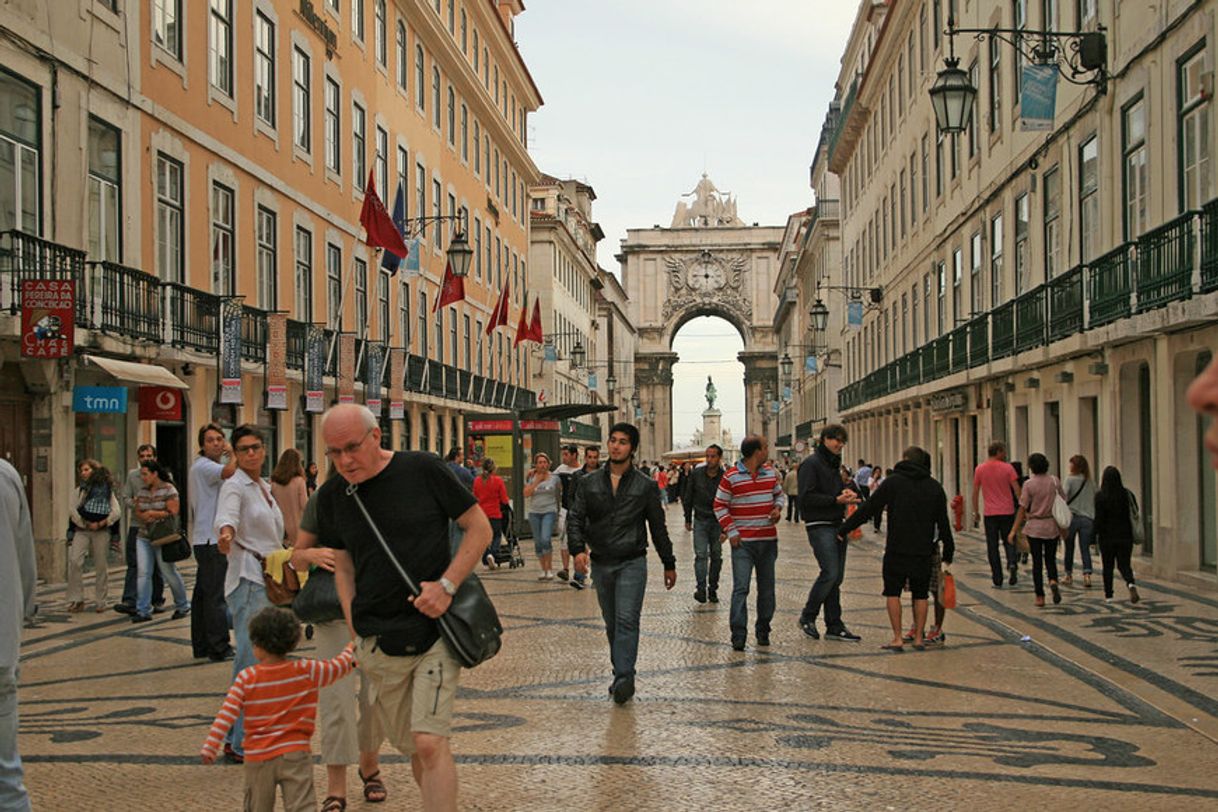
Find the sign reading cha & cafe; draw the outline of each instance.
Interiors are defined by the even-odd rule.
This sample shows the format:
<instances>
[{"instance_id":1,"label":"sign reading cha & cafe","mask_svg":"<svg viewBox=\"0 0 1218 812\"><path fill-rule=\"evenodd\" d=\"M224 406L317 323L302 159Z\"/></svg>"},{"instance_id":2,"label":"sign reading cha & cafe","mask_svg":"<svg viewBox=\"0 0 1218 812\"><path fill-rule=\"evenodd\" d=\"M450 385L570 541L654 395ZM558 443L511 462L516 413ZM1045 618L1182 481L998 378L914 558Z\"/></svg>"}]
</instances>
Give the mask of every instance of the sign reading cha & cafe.
<instances>
[{"instance_id":1,"label":"sign reading cha & cafe","mask_svg":"<svg viewBox=\"0 0 1218 812\"><path fill-rule=\"evenodd\" d=\"M964 411L968 405L968 398L966 390L960 389L954 389L930 395L927 400L929 408L934 412Z\"/></svg>"}]
</instances>

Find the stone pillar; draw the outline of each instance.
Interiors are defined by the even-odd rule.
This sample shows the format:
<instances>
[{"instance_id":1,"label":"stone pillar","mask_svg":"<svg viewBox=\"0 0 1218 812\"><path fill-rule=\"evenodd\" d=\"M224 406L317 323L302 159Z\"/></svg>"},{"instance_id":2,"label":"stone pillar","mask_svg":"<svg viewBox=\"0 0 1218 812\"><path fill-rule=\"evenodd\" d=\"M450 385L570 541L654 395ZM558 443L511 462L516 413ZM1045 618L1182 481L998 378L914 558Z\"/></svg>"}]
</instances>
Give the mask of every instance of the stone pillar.
<instances>
[{"instance_id":1,"label":"stone pillar","mask_svg":"<svg viewBox=\"0 0 1218 812\"><path fill-rule=\"evenodd\" d=\"M421 450L428 451L434 451L437 449L438 431L438 413L433 409L429 409L425 412L424 416L428 423L428 448Z\"/></svg>"},{"instance_id":2,"label":"stone pillar","mask_svg":"<svg viewBox=\"0 0 1218 812\"><path fill-rule=\"evenodd\" d=\"M410 417L410 428L409 447L414 450L420 450L421 426L421 413L420 404L415 401L410 401L407 405L408 413Z\"/></svg>"},{"instance_id":3,"label":"stone pillar","mask_svg":"<svg viewBox=\"0 0 1218 812\"><path fill-rule=\"evenodd\" d=\"M641 353L636 355L635 382L640 399L642 418L636 420L632 414L630 420L639 426L641 438L638 460L659 460L662 454L673 447L672 407L672 365L678 361L678 354L670 352L654 353ZM648 424L647 419L653 408L655 412L655 424Z\"/></svg>"}]
</instances>

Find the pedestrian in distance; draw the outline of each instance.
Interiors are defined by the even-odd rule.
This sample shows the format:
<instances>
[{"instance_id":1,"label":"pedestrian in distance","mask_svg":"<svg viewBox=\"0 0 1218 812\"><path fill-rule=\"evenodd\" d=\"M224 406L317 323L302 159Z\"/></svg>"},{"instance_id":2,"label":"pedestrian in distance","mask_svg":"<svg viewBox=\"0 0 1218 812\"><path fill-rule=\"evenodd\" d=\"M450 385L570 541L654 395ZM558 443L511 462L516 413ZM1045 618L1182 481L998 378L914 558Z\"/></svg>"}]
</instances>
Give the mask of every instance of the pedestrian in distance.
<instances>
[{"instance_id":1,"label":"pedestrian in distance","mask_svg":"<svg viewBox=\"0 0 1218 812\"><path fill-rule=\"evenodd\" d=\"M743 652L747 638L747 600L754 571L757 584L755 639L758 646L769 647L771 624L775 609L775 566L777 555L777 534L775 526L781 518L785 502L781 480L777 472L768 462L768 440L764 435L750 434L741 441L741 460L721 476L714 502L714 513L731 547L733 589L729 624L732 649Z\"/></svg>"},{"instance_id":2,"label":"pedestrian in distance","mask_svg":"<svg viewBox=\"0 0 1218 812\"><path fill-rule=\"evenodd\" d=\"M786 521L791 522L800 522L800 516L798 502L798 474L797 467L793 466L783 474L783 488L786 499Z\"/></svg>"},{"instance_id":3,"label":"pedestrian in distance","mask_svg":"<svg viewBox=\"0 0 1218 812\"><path fill-rule=\"evenodd\" d=\"M311 460L305 468L306 486L306 490L307 496L311 497L318 487L317 481L319 473L317 463Z\"/></svg>"},{"instance_id":4,"label":"pedestrian in distance","mask_svg":"<svg viewBox=\"0 0 1218 812\"><path fill-rule=\"evenodd\" d=\"M155 522L180 514L180 502L177 488L172 484L170 474L158 461L149 460L141 463L141 476L142 486L135 498L135 514L139 527L137 539L138 579L136 614L132 616L132 623L146 622L152 619L152 571L158 568L164 581L170 588L175 603L174 620L189 616L191 608L182 579L174 563L164 561L161 547L152 547L150 530Z\"/></svg>"},{"instance_id":5,"label":"pedestrian in distance","mask_svg":"<svg viewBox=\"0 0 1218 812\"><path fill-rule=\"evenodd\" d=\"M1044 574L1047 570L1048 582L1054 605L1061 602L1056 559L1057 544L1062 532L1053 516L1054 501L1058 495L1065 497L1059 481L1049 474L1049 461L1043 454L1033 453L1027 461L1031 475L1021 490L1018 512L1014 524L1007 537L1008 544L1014 545L1017 534L1023 529L1027 536L1032 558L1035 605L1042 608L1045 604Z\"/></svg>"},{"instance_id":6,"label":"pedestrian in distance","mask_svg":"<svg viewBox=\"0 0 1218 812\"><path fill-rule=\"evenodd\" d=\"M94 567L94 609L97 614L106 610L108 593L108 552L111 545L112 530L120 520L122 513L116 486L109 471L95 459L84 459L78 465L78 487L70 514L70 525L66 598L69 612L76 613L84 610L83 569L86 554L91 553Z\"/></svg>"},{"instance_id":7,"label":"pedestrian in distance","mask_svg":"<svg viewBox=\"0 0 1218 812\"><path fill-rule=\"evenodd\" d=\"M562 496L562 482L550 469L551 459L543 452L539 452L534 459L534 466L527 475L523 495L530 500L528 517L534 540L534 548L541 570L538 580L543 581L553 580L556 576L552 568L553 554L553 535Z\"/></svg>"},{"instance_id":8,"label":"pedestrian in distance","mask_svg":"<svg viewBox=\"0 0 1218 812\"><path fill-rule=\"evenodd\" d=\"M501 540L503 536L503 506L509 502L505 484L502 478L495 474L496 464L492 458L486 456L482 462L482 472L474 481L473 494L486 515L491 526L492 536L483 560L487 569L498 569L498 557Z\"/></svg>"},{"instance_id":9,"label":"pedestrian in distance","mask_svg":"<svg viewBox=\"0 0 1218 812\"><path fill-rule=\"evenodd\" d=\"M806 636L812 639L821 639L816 623L823 608L827 639L856 642L862 639L848 630L843 621L840 592L846 566L847 544L837 537L848 505L858 505L861 500L859 493L846 484L855 485L841 459L842 451L848 440L847 430L839 424L829 424L822 429L818 444L798 469L800 512L804 522L808 540L821 570L811 588L799 619L800 626Z\"/></svg>"},{"instance_id":10,"label":"pedestrian in distance","mask_svg":"<svg viewBox=\"0 0 1218 812\"><path fill-rule=\"evenodd\" d=\"M1071 512L1071 523L1066 533L1064 549L1064 570L1063 585L1073 585L1074 544L1077 539L1083 566L1083 588L1090 588L1093 569L1090 547L1093 539L1096 488L1091 476L1088 460L1083 455L1073 455L1069 461L1070 474L1064 482L1066 503Z\"/></svg>"},{"instance_id":11,"label":"pedestrian in distance","mask_svg":"<svg viewBox=\"0 0 1218 812\"><path fill-rule=\"evenodd\" d=\"M657 485L634 467L633 456L639 444L638 428L622 421L610 428L607 446L610 464L582 478L574 495L569 518L568 543L576 570L587 574L589 562L596 565L596 590L610 648L613 677L609 692L616 704L624 704L634 696L641 610L647 584L647 531L663 564L665 589L671 590L677 581L676 564Z\"/></svg>"},{"instance_id":12,"label":"pedestrian in distance","mask_svg":"<svg viewBox=\"0 0 1218 812\"><path fill-rule=\"evenodd\" d=\"M472 492L475 476L463 465L461 452L459 448L454 446L446 453L445 460L449 468L460 483ZM462 541L462 531L454 522L449 523L449 540L451 552L454 556Z\"/></svg>"},{"instance_id":13,"label":"pedestrian in distance","mask_svg":"<svg viewBox=\"0 0 1218 812\"><path fill-rule=\"evenodd\" d=\"M713 603L718 603L718 588L723 561L722 544L727 539L714 512L714 503L722 476L722 448L717 444L711 444L705 451L706 462L696 467L686 479L685 491L682 501L685 517L685 530L693 532L694 565L696 586L694 596L695 602L704 603L708 600Z\"/></svg>"},{"instance_id":14,"label":"pedestrian in distance","mask_svg":"<svg viewBox=\"0 0 1218 812\"><path fill-rule=\"evenodd\" d=\"M1209 416L1211 420L1203 441L1203 447L1210 455L1210 463L1213 468L1218 469L1218 356L1215 356L1201 373L1196 377L1187 390L1187 400L1199 416Z\"/></svg>"},{"instance_id":15,"label":"pedestrian in distance","mask_svg":"<svg viewBox=\"0 0 1218 812\"><path fill-rule=\"evenodd\" d=\"M272 496L279 507L284 519L284 545L290 548L295 542L299 528L300 519L308 498L306 478L300 454L292 447L282 452L270 477L270 485Z\"/></svg>"},{"instance_id":16,"label":"pedestrian in distance","mask_svg":"<svg viewBox=\"0 0 1218 812\"><path fill-rule=\"evenodd\" d=\"M868 464L863 459L859 459L857 467L853 475L854 481L860 496L864 499L868 498L870 494L870 484L872 473L872 466Z\"/></svg>"},{"instance_id":17,"label":"pedestrian in distance","mask_svg":"<svg viewBox=\"0 0 1218 812\"><path fill-rule=\"evenodd\" d=\"M668 480L668 475L667 471L664 467L657 463L655 470L654 478L661 495L662 500L662 504L666 507L669 501Z\"/></svg>"},{"instance_id":18,"label":"pedestrian in distance","mask_svg":"<svg viewBox=\"0 0 1218 812\"><path fill-rule=\"evenodd\" d=\"M1136 508L1136 500L1133 494L1125 488L1119 470L1113 466L1107 466L1102 474L1100 488L1095 499L1094 534L1101 557L1105 599L1110 602L1113 598L1114 567L1119 570L1127 585L1131 603L1138 603L1140 599L1131 564L1134 541L1133 512Z\"/></svg>"},{"instance_id":19,"label":"pedestrian in distance","mask_svg":"<svg viewBox=\"0 0 1218 812\"><path fill-rule=\"evenodd\" d=\"M552 471L557 476L561 485L561 497L553 536L554 542L559 546L562 566L556 574L559 580L567 581L570 576L569 553L565 544L566 522L569 508L571 476L579 469L578 446L573 444L564 444L560 449L560 465Z\"/></svg>"},{"instance_id":20,"label":"pedestrian in distance","mask_svg":"<svg viewBox=\"0 0 1218 812\"><path fill-rule=\"evenodd\" d=\"M584 477L585 477L600 469L600 449L596 446L590 446L585 449L584 465L571 475L569 486L565 483L563 492L569 503ZM587 573L572 570L569 585L578 590L584 590L590 583L590 579ZM569 554L570 546L564 533L563 548L564 552Z\"/></svg>"},{"instance_id":21,"label":"pedestrian in distance","mask_svg":"<svg viewBox=\"0 0 1218 812\"><path fill-rule=\"evenodd\" d=\"M247 707L258 712L250 714L242 745L246 754L244 808L248 812L274 812L277 792L282 794L284 812L311 812L316 809L310 740L315 727L319 689L347 676L355 666L351 642L332 660L294 659L287 657L298 645L301 635L300 623L289 610L268 606L251 618L249 633L257 663L238 672L203 746L201 755L204 764L214 764L227 733Z\"/></svg>"},{"instance_id":22,"label":"pedestrian in distance","mask_svg":"<svg viewBox=\"0 0 1218 812\"><path fill-rule=\"evenodd\" d=\"M31 807L23 776L23 768L18 747L18 695L20 648L23 624L36 614L35 592L37 583L35 546L28 499L20 474L7 460L0 458L0 808L8 812L30 812Z\"/></svg>"},{"instance_id":23,"label":"pedestrian in distance","mask_svg":"<svg viewBox=\"0 0 1218 812\"><path fill-rule=\"evenodd\" d=\"M208 423L200 428L197 435L198 455L188 474L190 504L193 520L190 538L196 563L196 576L192 596L191 642L194 657L219 662L234 656L234 650L230 643L228 609L225 602L225 586L229 559L219 550L214 522L221 486L237 472L237 460L223 430L218 424Z\"/></svg>"},{"instance_id":24,"label":"pedestrian in distance","mask_svg":"<svg viewBox=\"0 0 1218 812\"><path fill-rule=\"evenodd\" d=\"M137 450L137 465L129 470L121 491L121 499L127 525L127 530L124 541L124 559L126 566L122 596L119 603L113 607L116 612L128 615L134 615L136 611L138 579L138 562L136 550L136 540L138 532L138 524L134 516L134 498L142 486L139 462L156 459L156 447L150 444L141 444ZM155 611L161 611L165 602L164 585L158 569L154 569L152 588L152 605Z\"/></svg>"},{"instance_id":25,"label":"pedestrian in distance","mask_svg":"<svg viewBox=\"0 0 1218 812\"><path fill-rule=\"evenodd\" d=\"M942 560L950 565L954 555L954 541L948 517L946 495L940 483L931 476L929 454L919 446L908 447L890 477L886 477L859 510L846 520L838 530L839 542L844 544L849 532L873 518L876 513L887 509L889 518L885 551L882 564L883 590L894 639L881 648L896 652L903 651L903 628L900 595L908 582L913 602L914 621L912 645L918 650L924 647L923 638L935 550L942 541Z\"/></svg>"},{"instance_id":26,"label":"pedestrian in distance","mask_svg":"<svg viewBox=\"0 0 1218 812\"><path fill-rule=\"evenodd\" d=\"M979 494L984 500L984 524L988 559L994 588L1001 588L1003 581L1002 560L1000 556L1000 544L1005 552L1009 585L1014 586L1018 579L1018 560L1011 530L1015 522L1016 502L1022 497L1016 469L1006 461L1007 449L1003 442L993 442L988 449L988 459L976 467L974 474L971 503L973 516L973 526L977 527L982 520L978 500Z\"/></svg>"}]
</instances>

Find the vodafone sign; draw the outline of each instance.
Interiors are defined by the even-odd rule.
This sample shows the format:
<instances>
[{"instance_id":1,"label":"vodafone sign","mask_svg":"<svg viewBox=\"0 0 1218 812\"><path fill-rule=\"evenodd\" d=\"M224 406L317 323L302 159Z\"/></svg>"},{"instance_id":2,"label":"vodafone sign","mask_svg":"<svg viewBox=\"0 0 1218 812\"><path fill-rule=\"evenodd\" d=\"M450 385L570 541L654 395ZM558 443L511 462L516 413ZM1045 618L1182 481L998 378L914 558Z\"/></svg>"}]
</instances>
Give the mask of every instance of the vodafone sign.
<instances>
[{"instance_id":1,"label":"vodafone sign","mask_svg":"<svg viewBox=\"0 0 1218 812\"><path fill-rule=\"evenodd\" d=\"M140 386L139 391L139 420L181 420L183 412L182 405L182 390L165 387L147 386Z\"/></svg>"}]
</instances>

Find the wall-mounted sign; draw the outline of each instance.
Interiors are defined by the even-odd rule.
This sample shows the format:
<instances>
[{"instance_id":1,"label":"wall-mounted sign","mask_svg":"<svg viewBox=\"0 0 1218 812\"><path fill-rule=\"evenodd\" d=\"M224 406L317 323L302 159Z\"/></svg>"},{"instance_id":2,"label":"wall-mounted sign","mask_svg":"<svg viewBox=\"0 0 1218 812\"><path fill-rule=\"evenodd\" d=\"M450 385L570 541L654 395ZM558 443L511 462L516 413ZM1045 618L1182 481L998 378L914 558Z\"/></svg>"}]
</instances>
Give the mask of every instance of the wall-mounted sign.
<instances>
[{"instance_id":1,"label":"wall-mounted sign","mask_svg":"<svg viewBox=\"0 0 1218 812\"><path fill-rule=\"evenodd\" d=\"M128 406L128 389L124 386L114 387L92 386L79 386L73 388L73 411L80 413L126 413Z\"/></svg>"},{"instance_id":2,"label":"wall-mounted sign","mask_svg":"<svg viewBox=\"0 0 1218 812\"><path fill-rule=\"evenodd\" d=\"M382 413L381 382L383 371L383 345L377 342L365 342L365 405L375 415L379 417Z\"/></svg>"},{"instance_id":3,"label":"wall-mounted sign","mask_svg":"<svg viewBox=\"0 0 1218 812\"><path fill-rule=\"evenodd\" d=\"M220 335L219 348L219 379L220 388L218 402L222 404L241 404L243 400L241 382L242 327L243 307L241 297L229 297L221 301Z\"/></svg>"},{"instance_id":4,"label":"wall-mounted sign","mask_svg":"<svg viewBox=\"0 0 1218 812\"><path fill-rule=\"evenodd\" d=\"M1052 129L1055 115L1058 68L1056 64L1030 64L1022 66L1021 79L1020 108L1021 127L1022 131L1046 131Z\"/></svg>"},{"instance_id":5,"label":"wall-mounted sign","mask_svg":"<svg viewBox=\"0 0 1218 812\"><path fill-rule=\"evenodd\" d=\"M139 403L139 420L150 420L180 421L182 417L182 395L180 390L167 387L149 386L141 386L138 393Z\"/></svg>"},{"instance_id":6,"label":"wall-mounted sign","mask_svg":"<svg viewBox=\"0 0 1218 812\"><path fill-rule=\"evenodd\" d=\"M932 411L939 412L964 410L967 406L967 393L962 390L951 390L931 395L928 399L928 403Z\"/></svg>"},{"instance_id":7,"label":"wall-mounted sign","mask_svg":"<svg viewBox=\"0 0 1218 812\"><path fill-rule=\"evenodd\" d=\"M506 419L502 420L471 420L468 424L468 432L472 433L512 431L513 423L512 419Z\"/></svg>"},{"instance_id":8,"label":"wall-mounted sign","mask_svg":"<svg viewBox=\"0 0 1218 812\"><path fill-rule=\"evenodd\" d=\"M325 361L326 345L322 328L314 324L309 324L306 342L305 369L306 411L312 413L319 413L324 411L324 399L323 376Z\"/></svg>"},{"instance_id":9,"label":"wall-mounted sign","mask_svg":"<svg viewBox=\"0 0 1218 812\"><path fill-rule=\"evenodd\" d=\"M74 318L75 284L73 280L28 280L21 281L21 356L33 358L62 358L71 356L74 346Z\"/></svg>"}]
</instances>

